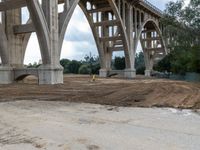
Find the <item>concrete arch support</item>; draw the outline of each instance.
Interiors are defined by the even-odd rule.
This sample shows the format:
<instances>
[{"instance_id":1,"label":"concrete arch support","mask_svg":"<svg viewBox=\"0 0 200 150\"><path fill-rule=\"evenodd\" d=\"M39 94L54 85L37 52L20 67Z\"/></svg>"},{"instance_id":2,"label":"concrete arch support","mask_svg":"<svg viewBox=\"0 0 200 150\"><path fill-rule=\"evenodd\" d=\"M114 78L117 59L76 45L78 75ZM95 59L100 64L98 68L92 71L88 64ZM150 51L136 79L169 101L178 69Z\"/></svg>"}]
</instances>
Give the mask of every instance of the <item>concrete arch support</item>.
<instances>
[{"instance_id":1,"label":"concrete arch support","mask_svg":"<svg viewBox=\"0 0 200 150\"><path fill-rule=\"evenodd\" d=\"M4 66L9 64L9 57L8 59L9 55L7 50L8 48L7 44L8 44L6 35L3 29L3 25L1 23L0 25L0 35L1 33L0 40L0 54L3 67Z\"/></svg>"},{"instance_id":2,"label":"concrete arch support","mask_svg":"<svg viewBox=\"0 0 200 150\"><path fill-rule=\"evenodd\" d=\"M65 2L65 6L66 6L68 7L64 7L64 11L61 13L59 21L59 42L60 40L59 45L59 50L61 54L61 50L65 34L67 27L74 11L80 0L70 0L72 1L67 1Z\"/></svg>"},{"instance_id":3,"label":"concrete arch support","mask_svg":"<svg viewBox=\"0 0 200 150\"><path fill-rule=\"evenodd\" d=\"M50 64L50 33L47 22L42 9L40 5L38 0L26 0L27 4L27 6L29 10L34 27L35 25L36 32L38 39L40 47L42 58L44 64Z\"/></svg>"},{"instance_id":4,"label":"concrete arch support","mask_svg":"<svg viewBox=\"0 0 200 150\"><path fill-rule=\"evenodd\" d=\"M39 71L39 84L56 84L63 83L63 69L59 63L59 35L58 14L58 1L56 0L44 0L42 1L43 5L47 7L45 10L45 14L38 0L26 0L27 4L27 6L31 15L31 18L36 31L40 46L43 64L40 66Z\"/></svg>"},{"instance_id":5,"label":"concrete arch support","mask_svg":"<svg viewBox=\"0 0 200 150\"><path fill-rule=\"evenodd\" d=\"M167 50L164 41L164 37L163 39L162 33L159 27L159 23L157 20L151 19L147 19L143 24L140 29L139 35L138 36L138 40L142 41L141 42L141 45L144 53L145 67L146 67L145 74L147 76L151 76L151 72L152 74L154 64L164 57L167 53Z\"/></svg>"},{"instance_id":6,"label":"concrete arch support","mask_svg":"<svg viewBox=\"0 0 200 150\"><path fill-rule=\"evenodd\" d=\"M8 44L7 38L5 33L3 29L3 25L1 23L0 25L0 35L1 33L0 40L0 53L2 65L0 67L0 83L3 84L7 84L12 83L13 78L13 74L12 70L14 70L10 67L9 63L9 59Z\"/></svg>"}]
</instances>

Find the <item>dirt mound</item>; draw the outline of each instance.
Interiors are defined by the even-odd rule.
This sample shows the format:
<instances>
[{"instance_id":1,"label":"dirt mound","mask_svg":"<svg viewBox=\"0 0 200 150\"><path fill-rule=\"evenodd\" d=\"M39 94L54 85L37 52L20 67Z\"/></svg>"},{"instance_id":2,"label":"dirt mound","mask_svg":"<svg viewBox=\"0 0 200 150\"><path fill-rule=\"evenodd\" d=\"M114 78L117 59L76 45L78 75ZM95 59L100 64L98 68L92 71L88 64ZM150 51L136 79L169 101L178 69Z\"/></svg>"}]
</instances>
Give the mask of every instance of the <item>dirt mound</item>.
<instances>
[{"instance_id":1,"label":"dirt mound","mask_svg":"<svg viewBox=\"0 0 200 150\"><path fill-rule=\"evenodd\" d=\"M198 84L179 81L175 81L159 79L148 79L140 78L132 80L117 79L113 78L109 79L102 79L98 78L95 82L91 82L91 77L87 76L75 76L71 75L69 76L65 76L65 83L62 85L54 85L50 86L44 85L39 86L36 84L30 84L20 83L12 85L0 85L0 101L25 100L38 100L61 101L84 102L89 103L102 104L118 106L151 107L155 106L158 107L165 107L188 108L193 108L197 109L200 108L200 85ZM29 79L24 81L31 81L31 83L36 83Z\"/></svg>"}]
</instances>

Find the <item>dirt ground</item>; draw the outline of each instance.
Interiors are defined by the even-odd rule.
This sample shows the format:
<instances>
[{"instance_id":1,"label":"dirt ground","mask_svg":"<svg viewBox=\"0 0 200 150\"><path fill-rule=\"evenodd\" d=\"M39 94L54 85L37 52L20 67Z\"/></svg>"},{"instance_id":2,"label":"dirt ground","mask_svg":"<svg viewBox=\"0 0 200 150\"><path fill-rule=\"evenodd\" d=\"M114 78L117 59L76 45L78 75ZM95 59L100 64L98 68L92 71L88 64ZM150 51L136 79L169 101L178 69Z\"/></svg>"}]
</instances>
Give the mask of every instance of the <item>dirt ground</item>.
<instances>
[{"instance_id":1,"label":"dirt ground","mask_svg":"<svg viewBox=\"0 0 200 150\"><path fill-rule=\"evenodd\" d=\"M26 100L26 101L0 102L0 150L199 150L200 144L200 115L191 110L167 108L147 108L125 107L120 107L83 103L78 103L54 101L37 101Z\"/></svg>"},{"instance_id":2,"label":"dirt ground","mask_svg":"<svg viewBox=\"0 0 200 150\"><path fill-rule=\"evenodd\" d=\"M64 84L60 85L37 85L37 80L32 77L27 78L23 83L19 83L8 85L0 85L0 100L1 102L21 100L52 101L63 101L78 102L100 104L117 106L138 107L166 107L183 108L187 108L200 109L200 83L191 83L179 81L175 81L162 79L154 79L152 78L146 79L139 77L133 80L129 80L117 78L111 78L107 79L97 78L95 82L92 82L90 76L82 76L68 75L64 77Z\"/></svg>"}]
</instances>

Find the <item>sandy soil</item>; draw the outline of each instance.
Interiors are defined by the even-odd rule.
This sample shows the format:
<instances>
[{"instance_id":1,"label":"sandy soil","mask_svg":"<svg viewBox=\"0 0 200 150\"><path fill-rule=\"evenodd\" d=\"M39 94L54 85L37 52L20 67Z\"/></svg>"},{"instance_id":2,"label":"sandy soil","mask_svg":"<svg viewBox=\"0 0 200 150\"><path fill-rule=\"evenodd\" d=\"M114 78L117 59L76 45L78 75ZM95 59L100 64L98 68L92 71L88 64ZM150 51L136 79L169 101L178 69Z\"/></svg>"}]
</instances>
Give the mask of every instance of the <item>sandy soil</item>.
<instances>
[{"instance_id":1,"label":"sandy soil","mask_svg":"<svg viewBox=\"0 0 200 150\"><path fill-rule=\"evenodd\" d=\"M189 108L200 109L200 83L191 83L179 81L175 81L162 79L152 79L154 78L147 79L139 78L132 80L128 80L116 78L104 79L97 78L96 82L91 82L91 77L87 76L79 76L69 75L64 78L65 83L62 85L51 85L53 86L42 85L40 86L36 84L37 80L32 77L25 79L24 83L20 83L9 85L0 85L0 101L3 102L7 101L26 100L61 101L80 102L111 105L117 106L144 107L151 107L155 106L162 107Z\"/></svg>"},{"instance_id":2,"label":"sandy soil","mask_svg":"<svg viewBox=\"0 0 200 150\"><path fill-rule=\"evenodd\" d=\"M75 103L52 101L30 101L0 102L0 150L199 150L200 144L200 115L189 110L179 110L170 108L133 108L109 106L84 103Z\"/></svg>"}]
</instances>

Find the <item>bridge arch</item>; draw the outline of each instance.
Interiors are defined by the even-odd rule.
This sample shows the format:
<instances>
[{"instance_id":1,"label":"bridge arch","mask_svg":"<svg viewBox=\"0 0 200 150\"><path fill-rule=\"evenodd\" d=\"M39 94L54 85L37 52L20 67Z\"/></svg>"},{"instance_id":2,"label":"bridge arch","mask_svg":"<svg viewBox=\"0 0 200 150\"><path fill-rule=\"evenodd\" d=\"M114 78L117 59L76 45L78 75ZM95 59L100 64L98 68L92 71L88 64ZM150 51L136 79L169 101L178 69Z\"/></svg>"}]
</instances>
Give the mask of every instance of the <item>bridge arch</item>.
<instances>
[{"instance_id":1,"label":"bridge arch","mask_svg":"<svg viewBox=\"0 0 200 150\"><path fill-rule=\"evenodd\" d=\"M88 14L87 9L82 2L83 1L79 1L76 6L76 7L73 8L74 10L69 12L72 14L67 14L69 15L68 16L64 16L66 17L65 19L66 19L64 24L60 32L60 38L59 36L60 40L59 38L60 44L59 43L60 48L59 46L60 54L60 58L61 56L62 48L64 40L65 35L68 27L69 26L69 22L71 21L73 13L76 8L78 6L80 7L82 11L86 18L92 32L93 37L96 45L99 56L103 55L100 53L103 51L100 51L101 47L100 49L101 45L100 42L97 37L97 33L94 27L94 25L90 15ZM69 20L67 17L69 16L70 15L71 16Z\"/></svg>"},{"instance_id":2,"label":"bridge arch","mask_svg":"<svg viewBox=\"0 0 200 150\"><path fill-rule=\"evenodd\" d=\"M156 20L152 19L148 19L144 21L145 22L141 25L137 38L137 46L140 40L142 48L144 55L145 63L146 71L145 69L145 74L146 76L150 76L152 71L153 71L153 65L165 56L167 55L167 51L166 46L164 40L164 36L163 38L162 33L159 27L159 22Z\"/></svg>"},{"instance_id":3,"label":"bridge arch","mask_svg":"<svg viewBox=\"0 0 200 150\"><path fill-rule=\"evenodd\" d=\"M88 21L92 31L96 44L99 55L100 60L101 68L107 70L111 69L112 53L113 48L114 50L115 43L116 41L120 41L121 39L126 59L126 68L130 68L131 64L130 62L129 51L128 40L124 25L121 17L113 0L105 0L100 2L105 4L105 5L104 9L102 6L96 5L99 3L91 3L90 1L76 0L72 2L71 6L68 11L64 12L61 16L59 27L60 27L60 38L59 36L60 43L60 47L59 49L61 54L61 47L64 39L64 35L65 33L70 19L76 6L79 5L82 10L84 13ZM112 29L112 36L110 33ZM93 16L96 15L95 17Z\"/></svg>"},{"instance_id":4,"label":"bridge arch","mask_svg":"<svg viewBox=\"0 0 200 150\"><path fill-rule=\"evenodd\" d=\"M165 53L166 55L167 53L167 51L166 46L164 40L164 36L163 38L162 33L159 27L159 23L153 19L147 19L142 25L139 30L138 37L137 41L142 40L142 36L141 38L142 33L145 28L145 26L150 25L151 27L146 29L148 30L146 31L151 30L155 30L159 36L160 38L160 42L162 43L160 43L162 46Z\"/></svg>"},{"instance_id":5,"label":"bridge arch","mask_svg":"<svg viewBox=\"0 0 200 150\"><path fill-rule=\"evenodd\" d=\"M31 68L29 69L14 69L14 80L17 81L23 80L25 78L29 76L34 76L38 78L39 78L39 73L38 69Z\"/></svg>"}]
</instances>

